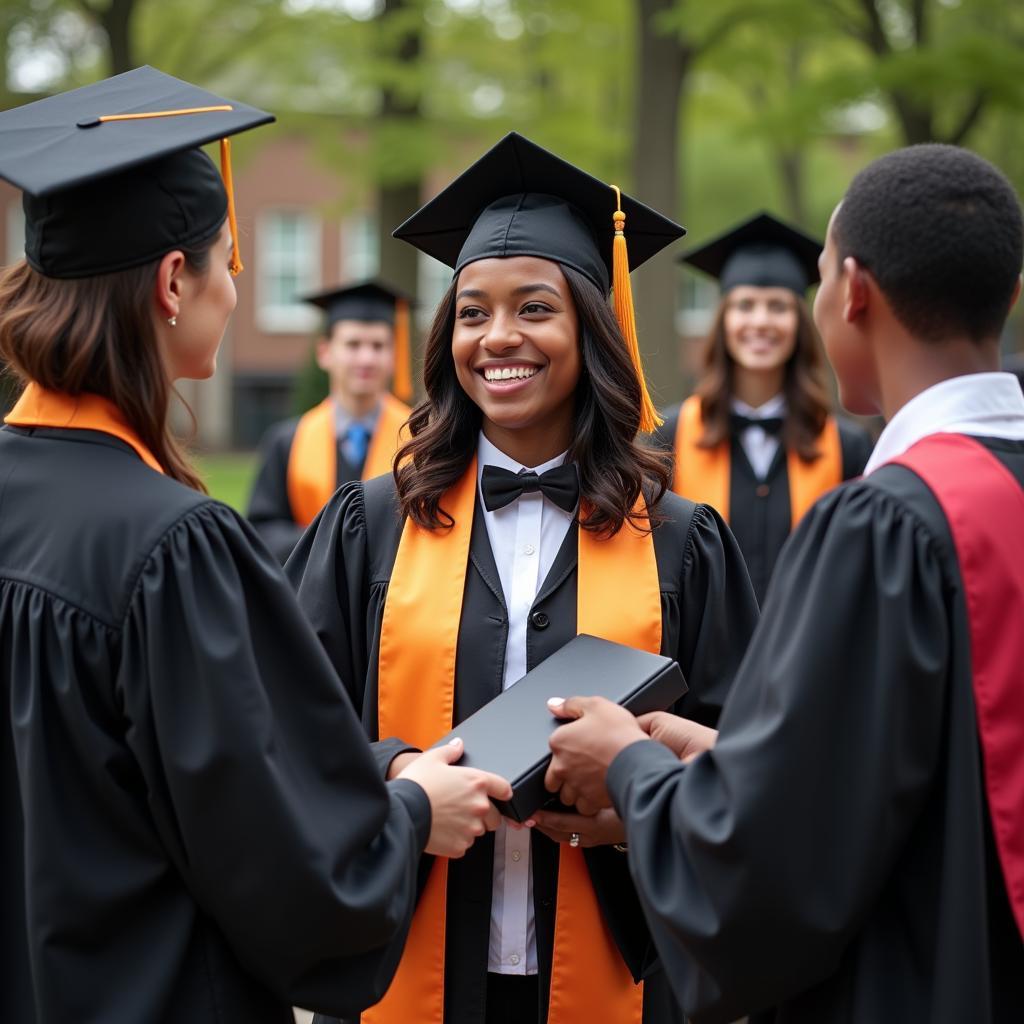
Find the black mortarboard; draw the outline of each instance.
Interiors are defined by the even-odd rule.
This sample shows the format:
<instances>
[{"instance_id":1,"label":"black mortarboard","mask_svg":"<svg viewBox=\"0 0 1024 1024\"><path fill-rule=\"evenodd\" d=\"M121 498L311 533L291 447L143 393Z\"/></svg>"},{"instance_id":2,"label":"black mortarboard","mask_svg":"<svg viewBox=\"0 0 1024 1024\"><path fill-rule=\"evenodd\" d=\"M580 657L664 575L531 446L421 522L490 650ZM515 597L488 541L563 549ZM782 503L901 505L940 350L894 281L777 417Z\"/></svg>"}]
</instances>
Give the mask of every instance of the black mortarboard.
<instances>
[{"instance_id":1,"label":"black mortarboard","mask_svg":"<svg viewBox=\"0 0 1024 1024\"><path fill-rule=\"evenodd\" d=\"M784 287L803 297L809 287L819 281L818 257L822 250L821 242L763 212L742 223L702 246L683 255L680 260L718 279L723 293L739 285L766 287Z\"/></svg>"},{"instance_id":2,"label":"black mortarboard","mask_svg":"<svg viewBox=\"0 0 1024 1024\"><path fill-rule=\"evenodd\" d=\"M39 272L55 278L77 278L121 270L147 263L175 247L200 245L210 239L229 217L237 246L227 136L274 120L271 114L218 96L146 66L90 85L0 113L0 176L24 191L27 261ZM199 146L221 139L222 175Z\"/></svg>"},{"instance_id":3,"label":"black mortarboard","mask_svg":"<svg viewBox=\"0 0 1024 1024\"><path fill-rule=\"evenodd\" d=\"M329 332L334 323L342 320L379 321L395 324L396 304L402 301L407 303L411 300L407 293L376 280L366 280L359 283L336 287L303 297L303 301L312 304L325 311L325 331Z\"/></svg>"},{"instance_id":4,"label":"black mortarboard","mask_svg":"<svg viewBox=\"0 0 1024 1024\"><path fill-rule=\"evenodd\" d=\"M439 194L397 228L392 234L458 271L468 264L485 258L531 256L552 260L580 272L605 294L614 286L615 311L642 389L641 430L649 432L660 422L646 388L637 341L629 273L686 232L680 225L512 131L502 139Z\"/></svg>"},{"instance_id":5,"label":"black mortarboard","mask_svg":"<svg viewBox=\"0 0 1024 1024\"><path fill-rule=\"evenodd\" d=\"M685 228L624 194L619 208L613 188L513 131L502 139L438 195L396 229L393 234L458 271L468 263L484 258L526 255L550 259L580 271L606 294L612 283L614 211L620 208L625 215L630 271L685 234Z\"/></svg>"}]
</instances>

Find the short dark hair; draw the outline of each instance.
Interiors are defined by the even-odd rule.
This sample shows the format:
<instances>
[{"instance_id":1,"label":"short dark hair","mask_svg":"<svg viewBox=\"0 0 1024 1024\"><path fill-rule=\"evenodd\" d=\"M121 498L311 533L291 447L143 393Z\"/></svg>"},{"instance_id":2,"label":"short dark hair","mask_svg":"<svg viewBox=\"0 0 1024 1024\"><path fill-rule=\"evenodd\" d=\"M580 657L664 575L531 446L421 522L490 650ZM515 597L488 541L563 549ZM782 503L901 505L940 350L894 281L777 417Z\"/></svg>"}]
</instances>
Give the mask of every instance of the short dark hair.
<instances>
[{"instance_id":1,"label":"short dark hair","mask_svg":"<svg viewBox=\"0 0 1024 1024\"><path fill-rule=\"evenodd\" d=\"M914 334L929 341L940 341L959 335L978 341L998 336L1005 322L1024 255L1024 221L1015 191L1003 174L986 160L967 150L948 145L924 144L894 151L873 162L854 178L833 222L832 233L841 261L851 255L873 275L901 323Z\"/></svg>"}]
</instances>

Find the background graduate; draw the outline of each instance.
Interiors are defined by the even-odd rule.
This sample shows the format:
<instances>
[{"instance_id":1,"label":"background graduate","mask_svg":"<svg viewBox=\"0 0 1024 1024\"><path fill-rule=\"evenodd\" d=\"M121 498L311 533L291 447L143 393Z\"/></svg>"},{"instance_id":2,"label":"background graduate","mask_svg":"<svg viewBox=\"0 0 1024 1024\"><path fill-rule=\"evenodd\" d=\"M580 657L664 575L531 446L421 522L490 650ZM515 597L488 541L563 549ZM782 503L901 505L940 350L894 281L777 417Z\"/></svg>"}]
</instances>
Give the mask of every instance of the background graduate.
<instances>
[{"instance_id":1,"label":"background graduate","mask_svg":"<svg viewBox=\"0 0 1024 1024\"><path fill-rule=\"evenodd\" d=\"M380 997L396 967L415 901L417 864L424 848L456 857L497 815L485 795L508 784L446 765L461 749L431 752L386 787L343 690L277 565L237 514L208 498L166 426L172 380L208 377L236 297L231 273L240 269L228 159L222 176L198 145L271 120L263 113L143 67L107 81L0 114L0 174L25 189L26 257L0 274L0 357L27 385L0 434L0 674L3 684L0 760L3 794L3 933L6 962L0 1009L3 1021L276 1022L291 1020L291 1003L351 1013Z\"/></svg>"},{"instance_id":2,"label":"background graduate","mask_svg":"<svg viewBox=\"0 0 1024 1024\"><path fill-rule=\"evenodd\" d=\"M684 262L718 279L722 294L704 350L702 374L692 398L668 411L656 438L673 453L673 490L691 500L708 502L726 518L741 547L758 600L762 603L778 555L793 526L820 495L842 481L860 474L872 449L870 439L862 427L834 415L821 345L804 296L817 280L820 243L763 212L683 257Z\"/></svg>"},{"instance_id":3,"label":"background graduate","mask_svg":"<svg viewBox=\"0 0 1024 1024\"><path fill-rule=\"evenodd\" d=\"M302 416L274 425L263 439L261 463L250 498L248 517L273 553L284 563L304 530L340 484L390 472L401 428L412 410L404 403L412 398L409 338L409 303L406 295L378 281L363 281L311 295L305 300L324 310L324 329L316 349L317 364L328 376L329 396ZM394 395L387 390L393 377Z\"/></svg>"},{"instance_id":4,"label":"background graduate","mask_svg":"<svg viewBox=\"0 0 1024 1024\"><path fill-rule=\"evenodd\" d=\"M964 149L920 145L884 156L858 175L831 220L815 313L847 409L888 419L864 478L821 498L799 527L780 559L770 599L730 693L714 748L684 766L667 747L646 741L630 716L603 702L570 702L564 710L583 719L555 732L551 786L567 778L575 792L596 800L604 786L626 823L630 866L668 974L694 1022L724 1021L777 1005L766 1018L789 1022L1008 1022L1024 1020L1024 696L1021 689L1024 629L1024 397L1014 376L999 373L999 335L1019 291L1024 225L1014 190L995 168ZM646 725L686 756L715 734L657 714Z\"/></svg>"},{"instance_id":5,"label":"background graduate","mask_svg":"<svg viewBox=\"0 0 1024 1024\"><path fill-rule=\"evenodd\" d=\"M654 425L631 330L627 259L634 267L683 233L677 225L616 191L516 134L511 133L395 232L457 271L437 311L425 352L425 400L414 410L398 476L343 487L303 538L287 566L306 610L376 742L381 775L395 770L581 631L677 657L690 684L683 710L713 723L755 620L756 607L737 545L715 511L669 493L665 457L638 442L641 425ZM428 874L401 969L385 1000L362 1018L368 1024L426 1019L462 1024L487 1021L624 1022L639 1019L641 994L634 981L653 970L651 946L623 855L621 822L608 812L594 817L537 815L538 829L503 827L456 863L423 863ZM648 990L647 1019L670 1014L668 994L656 976ZM626 337L606 300L613 277Z\"/></svg>"}]
</instances>

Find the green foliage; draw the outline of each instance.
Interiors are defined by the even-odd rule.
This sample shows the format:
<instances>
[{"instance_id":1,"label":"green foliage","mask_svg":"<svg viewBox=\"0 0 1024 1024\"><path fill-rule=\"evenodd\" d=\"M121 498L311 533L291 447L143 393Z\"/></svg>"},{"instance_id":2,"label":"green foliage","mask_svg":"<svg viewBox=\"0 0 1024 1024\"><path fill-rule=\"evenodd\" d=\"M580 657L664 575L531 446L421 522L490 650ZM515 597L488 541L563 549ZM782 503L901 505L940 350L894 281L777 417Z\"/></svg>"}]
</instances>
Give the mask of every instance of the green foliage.
<instances>
[{"instance_id":1,"label":"green foliage","mask_svg":"<svg viewBox=\"0 0 1024 1024\"><path fill-rule=\"evenodd\" d=\"M309 354L293 381L291 403L293 411L296 415L300 415L320 403L329 393L329 384L327 375L319 366L316 359L315 346L311 346Z\"/></svg>"}]
</instances>

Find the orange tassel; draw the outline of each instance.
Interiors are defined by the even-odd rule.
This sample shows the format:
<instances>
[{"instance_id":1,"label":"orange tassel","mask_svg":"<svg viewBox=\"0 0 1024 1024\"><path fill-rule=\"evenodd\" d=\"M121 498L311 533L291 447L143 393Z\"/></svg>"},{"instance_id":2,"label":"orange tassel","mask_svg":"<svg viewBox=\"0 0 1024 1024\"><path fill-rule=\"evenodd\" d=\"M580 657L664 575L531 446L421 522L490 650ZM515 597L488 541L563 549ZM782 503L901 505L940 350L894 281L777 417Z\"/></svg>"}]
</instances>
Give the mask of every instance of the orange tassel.
<instances>
[{"instance_id":1,"label":"orange tassel","mask_svg":"<svg viewBox=\"0 0 1024 1024\"><path fill-rule=\"evenodd\" d=\"M220 140L221 171L227 195L229 227L233 244L231 261L229 266L230 272L234 276L240 274L244 268L240 254L239 239L236 215L230 152L230 141L227 137Z\"/></svg>"},{"instance_id":2,"label":"orange tassel","mask_svg":"<svg viewBox=\"0 0 1024 1024\"><path fill-rule=\"evenodd\" d=\"M408 300L398 298L395 304L394 340L395 366L392 390L396 397L407 403L413 398L413 388L411 362L412 358L410 336L410 313Z\"/></svg>"},{"instance_id":3,"label":"orange tassel","mask_svg":"<svg viewBox=\"0 0 1024 1024\"><path fill-rule=\"evenodd\" d=\"M616 209L613 215L615 231L613 246L613 293L614 311L627 346L641 389L640 432L649 433L664 422L658 415L647 388L638 342L629 271L628 251L624 232L625 215L621 208L621 193L618 187L612 185L616 195Z\"/></svg>"}]
</instances>

